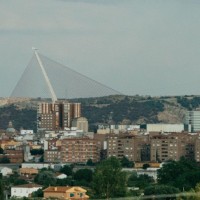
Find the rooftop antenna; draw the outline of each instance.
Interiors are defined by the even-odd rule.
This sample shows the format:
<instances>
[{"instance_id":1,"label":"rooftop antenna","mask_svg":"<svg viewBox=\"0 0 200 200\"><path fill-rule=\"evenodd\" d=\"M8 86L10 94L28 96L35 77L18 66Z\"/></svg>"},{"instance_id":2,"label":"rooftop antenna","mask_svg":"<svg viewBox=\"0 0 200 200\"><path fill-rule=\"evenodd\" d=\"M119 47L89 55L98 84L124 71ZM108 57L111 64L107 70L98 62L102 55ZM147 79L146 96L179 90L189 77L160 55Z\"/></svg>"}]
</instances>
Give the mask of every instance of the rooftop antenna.
<instances>
[{"instance_id":1,"label":"rooftop antenna","mask_svg":"<svg viewBox=\"0 0 200 200\"><path fill-rule=\"evenodd\" d=\"M38 62L43 74L47 85L50 92L51 98L53 103L55 103L57 100L57 98L52 86L49 79L47 74L45 70L42 62L39 56L37 51L38 49L34 47L32 47L32 49L34 52Z\"/></svg>"}]
</instances>

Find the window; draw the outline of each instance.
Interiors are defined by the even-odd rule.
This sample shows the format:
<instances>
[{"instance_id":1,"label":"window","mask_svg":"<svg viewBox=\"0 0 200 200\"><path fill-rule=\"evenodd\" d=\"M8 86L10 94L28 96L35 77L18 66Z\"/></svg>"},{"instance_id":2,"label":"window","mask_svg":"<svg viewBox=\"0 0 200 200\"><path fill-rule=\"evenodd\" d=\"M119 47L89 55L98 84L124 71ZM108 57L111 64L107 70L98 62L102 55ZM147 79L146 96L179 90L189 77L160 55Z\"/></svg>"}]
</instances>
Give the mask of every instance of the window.
<instances>
[{"instance_id":1,"label":"window","mask_svg":"<svg viewBox=\"0 0 200 200\"><path fill-rule=\"evenodd\" d=\"M70 197L74 197L74 193L70 193Z\"/></svg>"}]
</instances>

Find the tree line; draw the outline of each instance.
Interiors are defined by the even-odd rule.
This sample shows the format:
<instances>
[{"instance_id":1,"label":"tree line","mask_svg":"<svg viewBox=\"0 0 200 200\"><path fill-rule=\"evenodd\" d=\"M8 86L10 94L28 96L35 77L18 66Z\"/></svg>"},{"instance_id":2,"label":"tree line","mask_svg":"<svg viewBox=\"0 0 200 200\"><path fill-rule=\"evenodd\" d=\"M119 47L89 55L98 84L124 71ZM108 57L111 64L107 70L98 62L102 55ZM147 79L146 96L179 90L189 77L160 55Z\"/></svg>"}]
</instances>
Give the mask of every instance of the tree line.
<instances>
[{"instance_id":1,"label":"tree line","mask_svg":"<svg viewBox=\"0 0 200 200\"><path fill-rule=\"evenodd\" d=\"M142 199L144 196L148 196L148 199L154 199L154 195L161 195L157 199L176 200L199 200L198 194L200 190L200 168L198 163L187 159L183 157L178 161L169 161L164 164L162 168L158 170L158 178L156 182L151 176L145 175L137 175L136 171L127 172L123 170L122 165L123 161L113 157L107 159L102 161L92 168L83 168L76 171L74 169L74 165L65 165L60 169L60 173L66 174L68 178L62 179L56 179L55 172L51 169L44 168L34 177L34 183L43 185L43 189L49 186L80 186L86 188L91 199L107 199L129 197L137 197ZM20 178L19 174L15 173L9 177L1 177L0 182L0 191L7 190L14 185L20 185L28 182ZM32 197L38 198L43 196L43 191L40 189L32 194ZM0 195L0 200L4 198Z\"/></svg>"}]
</instances>

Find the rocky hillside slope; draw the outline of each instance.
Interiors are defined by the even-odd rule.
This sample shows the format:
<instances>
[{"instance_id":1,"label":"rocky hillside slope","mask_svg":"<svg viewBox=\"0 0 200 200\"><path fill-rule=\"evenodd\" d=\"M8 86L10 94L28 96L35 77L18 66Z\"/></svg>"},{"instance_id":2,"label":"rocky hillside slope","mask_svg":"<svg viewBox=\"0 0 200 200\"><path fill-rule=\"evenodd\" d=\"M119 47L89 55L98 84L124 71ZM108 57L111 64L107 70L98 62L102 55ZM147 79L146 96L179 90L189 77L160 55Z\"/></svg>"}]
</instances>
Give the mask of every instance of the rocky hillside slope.
<instances>
[{"instance_id":1,"label":"rocky hillside slope","mask_svg":"<svg viewBox=\"0 0 200 200\"><path fill-rule=\"evenodd\" d=\"M159 123L182 123L184 120L185 114L187 110L198 109L200 105L200 96L187 96L159 97L141 96L135 95L137 96L110 96L106 97L94 98L74 99L69 101L82 102L82 116L88 118L91 127L99 123L103 123L107 124L111 123L126 124ZM7 126L9 121L12 121L16 129L20 129L22 127L26 129L32 129L36 130L36 111L37 103L45 100L37 99L24 99L20 98L12 99L0 98L0 129L5 129ZM45 101L49 101L47 98Z\"/></svg>"}]
</instances>

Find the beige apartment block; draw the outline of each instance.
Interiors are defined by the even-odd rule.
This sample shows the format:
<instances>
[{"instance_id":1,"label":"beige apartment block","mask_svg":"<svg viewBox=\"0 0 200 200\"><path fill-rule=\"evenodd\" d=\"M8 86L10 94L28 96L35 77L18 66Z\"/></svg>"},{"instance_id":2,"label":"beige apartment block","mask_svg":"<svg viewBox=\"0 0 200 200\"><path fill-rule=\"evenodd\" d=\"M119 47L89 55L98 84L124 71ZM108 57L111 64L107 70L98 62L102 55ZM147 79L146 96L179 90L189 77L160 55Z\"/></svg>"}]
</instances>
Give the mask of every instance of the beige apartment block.
<instances>
[{"instance_id":1,"label":"beige apartment block","mask_svg":"<svg viewBox=\"0 0 200 200\"><path fill-rule=\"evenodd\" d=\"M98 162L100 159L100 154L101 142L97 140L88 138L69 138L61 140L61 158L62 162L79 163L85 163L90 159L92 159L93 162Z\"/></svg>"},{"instance_id":2,"label":"beige apartment block","mask_svg":"<svg viewBox=\"0 0 200 200\"><path fill-rule=\"evenodd\" d=\"M109 157L114 156L120 159L121 159L125 156L126 157L131 161L148 161L150 156L149 154L150 150L149 141L149 136L143 135L138 135L132 134L125 133L121 134L109 134L107 138L107 156Z\"/></svg>"},{"instance_id":3,"label":"beige apartment block","mask_svg":"<svg viewBox=\"0 0 200 200\"><path fill-rule=\"evenodd\" d=\"M183 132L177 133L178 132L169 133L151 132L148 134L142 134L134 135L126 133L120 134L109 134L107 137L107 157L114 156L120 159L124 156L128 158L130 161L141 162L161 162L171 160L179 160L183 156L189 159L196 159L197 162L200 162L200 133L196 133L192 134L192 133Z\"/></svg>"},{"instance_id":4,"label":"beige apartment block","mask_svg":"<svg viewBox=\"0 0 200 200\"><path fill-rule=\"evenodd\" d=\"M62 161L61 156L61 151L59 150L48 150L44 151L44 162L47 162L50 163L48 162L53 163L58 163Z\"/></svg>"},{"instance_id":5,"label":"beige apartment block","mask_svg":"<svg viewBox=\"0 0 200 200\"><path fill-rule=\"evenodd\" d=\"M186 133L171 133L169 134L158 134L151 137L151 161L154 161L161 162L169 160L173 160L177 161L178 160L183 156L190 159L194 159L195 151L195 142L197 138L197 134L193 135Z\"/></svg>"}]
</instances>

